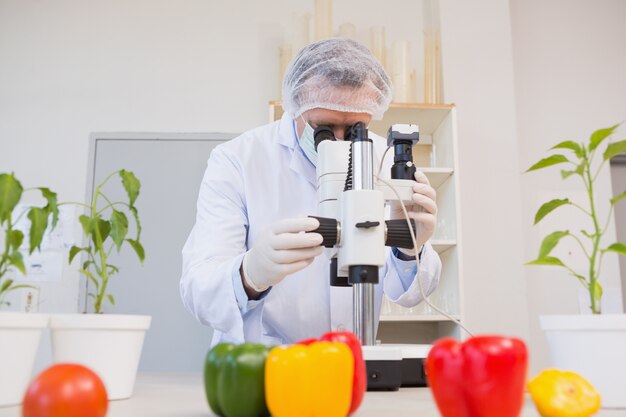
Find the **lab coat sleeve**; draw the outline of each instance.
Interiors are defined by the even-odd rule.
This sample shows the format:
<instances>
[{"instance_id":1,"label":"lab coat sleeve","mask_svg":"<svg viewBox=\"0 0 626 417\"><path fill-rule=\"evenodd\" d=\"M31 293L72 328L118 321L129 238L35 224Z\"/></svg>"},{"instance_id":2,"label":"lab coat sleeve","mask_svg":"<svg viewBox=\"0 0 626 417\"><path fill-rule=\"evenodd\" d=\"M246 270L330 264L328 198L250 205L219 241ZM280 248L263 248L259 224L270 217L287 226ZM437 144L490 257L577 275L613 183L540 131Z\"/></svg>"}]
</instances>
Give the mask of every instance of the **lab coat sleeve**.
<instances>
[{"instance_id":1,"label":"lab coat sleeve","mask_svg":"<svg viewBox=\"0 0 626 417\"><path fill-rule=\"evenodd\" d=\"M430 295L436 288L440 279L441 269L441 260L429 241L424 246L419 262L417 266L415 261L404 261L396 258L391 252L385 266L384 291L388 298L392 301L405 307L412 307L420 303L424 297Z\"/></svg>"},{"instance_id":2,"label":"lab coat sleeve","mask_svg":"<svg viewBox=\"0 0 626 417\"><path fill-rule=\"evenodd\" d=\"M180 285L181 297L186 308L201 322L224 334L228 340L244 342L243 314L264 301L252 302L248 300L242 285L237 291L235 277L239 277L239 269L246 250L246 241L248 225L243 180L237 160L227 155L219 145L212 152L201 184L197 206L196 222L184 246L182 253L183 267Z\"/></svg>"}]
</instances>

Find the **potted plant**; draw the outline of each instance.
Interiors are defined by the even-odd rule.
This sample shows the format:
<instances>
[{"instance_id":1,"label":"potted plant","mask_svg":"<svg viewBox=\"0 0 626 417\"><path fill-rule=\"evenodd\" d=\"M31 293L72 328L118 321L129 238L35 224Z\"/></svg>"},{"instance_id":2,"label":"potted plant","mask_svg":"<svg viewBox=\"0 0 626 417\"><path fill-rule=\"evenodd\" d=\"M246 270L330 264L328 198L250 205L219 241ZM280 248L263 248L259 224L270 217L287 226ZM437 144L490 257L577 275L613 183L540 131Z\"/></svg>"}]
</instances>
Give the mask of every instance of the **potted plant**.
<instances>
[{"instance_id":1,"label":"potted plant","mask_svg":"<svg viewBox=\"0 0 626 417\"><path fill-rule=\"evenodd\" d=\"M22 248L25 240L25 232L16 228L19 221L24 214L29 221L28 236L28 253L31 254L40 248L44 234L52 217L51 226L55 226L58 220L57 195L47 188L25 189L13 174L0 173L0 309L9 305L8 294L21 288L30 287L20 283L15 279L20 275L26 275L26 269L23 260ZM0 406L20 404L30 379L42 330L48 326L48 316L41 314L29 314L13 312L1 312L0 320ZM19 211L18 206L25 191L39 191L48 204L42 207L35 206Z\"/></svg>"},{"instance_id":2,"label":"potted plant","mask_svg":"<svg viewBox=\"0 0 626 417\"><path fill-rule=\"evenodd\" d=\"M577 143L573 141L563 141L550 149L564 151L568 154L557 153L541 160L529 168L527 172L533 171L556 165L568 167L560 172L563 180L576 177L583 182L588 197L585 203L572 201L568 198L554 199L542 205L536 213L534 224L538 223L549 214L562 207L571 206L579 210L592 224L592 230L580 230L580 224L572 224L572 230L559 230L551 233L543 239L537 258L528 265L545 265L564 268L583 285L587 292L592 314L545 316L540 317L541 326L546 333L555 367L577 371L587 377L598 389L603 397L603 406L611 408L626 408L626 315L622 314L607 315L602 313L601 265L605 254L614 253L626 256L626 244L618 242L604 242L604 237L616 203L626 197L626 191L610 199L610 211L603 216L599 211L596 180L602 169L611 158L626 151L626 139L610 143L606 140L619 125L595 131L586 143ZM585 271L573 269L551 253L561 240L566 238L575 240L580 248L580 256L584 256L586 266ZM602 158L599 163L593 163L600 152Z\"/></svg>"},{"instance_id":3,"label":"potted plant","mask_svg":"<svg viewBox=\"0 0 626 417\"><path fill-rule=\"evenodd\" d=\"M115 298L108 290L109 280L120 270L109 261L113 251L119 252L124 248L132 249L142 264L145 258L144 249L140 242L141 226L135 203L140 191L140 182L131 171L119 170L109 175L94 191L90 204L73 203L86 209L79 219L84 237L83 246L74 246L70 249L69 258L70 264L82 255L80 273L87 279L92 291L87 294L93 302L93 312L89 314L74 314L52 315L50 321L54 362L72 362L86 365L100 375L106 387L109 399L129 398L132 394L144 338L151 321L151 316L102 314L106 303L115 304ZM104 194L103 187L114 177L119 178L127 196L127 201L113 201ZM129 218L134 220L135 229L133 238L129 237Z\"/></svg>"}]
</instances>

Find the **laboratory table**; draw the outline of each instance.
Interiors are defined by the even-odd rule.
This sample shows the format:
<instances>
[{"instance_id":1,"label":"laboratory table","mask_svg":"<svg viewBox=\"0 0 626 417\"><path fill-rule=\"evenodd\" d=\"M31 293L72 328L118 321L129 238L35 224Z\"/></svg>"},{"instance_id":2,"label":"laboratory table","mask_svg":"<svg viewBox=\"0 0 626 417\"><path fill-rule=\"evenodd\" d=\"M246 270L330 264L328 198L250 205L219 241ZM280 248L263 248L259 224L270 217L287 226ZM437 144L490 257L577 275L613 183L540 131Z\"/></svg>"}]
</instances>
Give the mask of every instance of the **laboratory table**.
<instances>
[{"instance_id":1,"label":"laboratory table","mask_svg":"<svg viewBox=\"0 0 626 417\"><path fill-rule=\"evenodd\" d=\"M139 374L136 384L134 396L128 400L111 401L107 417L212 417L205 399L201 374L145 374ZM440 417L428 388L404 388L394 392L368 392L361 407L353 417L382 417L386 416L401 417ZM20 407L0 408L0 417L21 417ZM603 410L595 416L602 417L626 417L626 410ZM520 417L539 417L529 398Z\"/></svg>"}]
</instances>

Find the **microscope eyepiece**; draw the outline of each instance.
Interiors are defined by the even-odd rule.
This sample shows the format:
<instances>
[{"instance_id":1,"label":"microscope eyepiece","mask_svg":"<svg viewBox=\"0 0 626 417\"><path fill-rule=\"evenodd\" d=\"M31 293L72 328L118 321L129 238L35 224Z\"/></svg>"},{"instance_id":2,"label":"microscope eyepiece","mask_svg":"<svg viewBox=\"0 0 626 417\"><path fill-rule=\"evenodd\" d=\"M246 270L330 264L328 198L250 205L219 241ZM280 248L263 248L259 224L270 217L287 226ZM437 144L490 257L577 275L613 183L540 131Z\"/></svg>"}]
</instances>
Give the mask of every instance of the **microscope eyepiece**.
<instances>
[{"instance_id":1,"label":"microscope eyepiece","mask_svg":"<svg viewBox=\"0 0 626 417\"><path fill-rule=\"evenodd\" d=\"M333 131L329 126L322 125L315 128L314 133L314 139L316 151L319 144L320 143L325 140L336 140Z\"/></svg>"},{"instance_id":2,"label":"microscope eyepiece","mask_svg":"<svg viewBox=\"0 0 626 417\"><path fill-rule=\"evenodd\" d=\"M358 122L353 125L348 127L345 132L344 140L355 142L364 141L369 141L367 126L362 122Z\"/></svg>"}]
</instances>

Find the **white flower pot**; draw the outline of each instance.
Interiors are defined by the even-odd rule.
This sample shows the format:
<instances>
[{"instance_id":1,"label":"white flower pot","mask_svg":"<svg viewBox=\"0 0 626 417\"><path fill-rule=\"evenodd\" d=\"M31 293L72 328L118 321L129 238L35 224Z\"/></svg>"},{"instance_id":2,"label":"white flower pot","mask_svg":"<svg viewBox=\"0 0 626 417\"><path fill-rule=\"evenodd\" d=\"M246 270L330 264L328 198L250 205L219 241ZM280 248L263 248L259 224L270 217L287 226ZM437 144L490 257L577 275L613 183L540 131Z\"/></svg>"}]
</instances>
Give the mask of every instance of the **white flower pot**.
<instances>
[{"instance_id":1,"label":"white flower pot","mask_svg":"<svg viewBox=\"0 0 626 417\"><path fill-rule=\"evenodd\" d=\"M146 330L150 327L151 317L136 315L80 314L69 314L65 315L52 315L50 319L50 325L52 336L53 361L57 363L78 363L86 366L98 374L104 382L110 400L124 399L132 396L142 348Z\"/></svg>"},{"instance_id":2,"label":"white flower pot","mask_svg":"<svg viewBox=\"0 0 626 417\"><path fill-rule=\"evenodd\" d=\"M0 314L0 406L17 405L21 403L29 382L32 376L32 372L40 340L42 331L48 324L49 316L42 314L34 314L5 312Z\"/></svg>"},{"instance_id":3,"label":"white flower pot","mask_svg":"<svg viewBox=\"0 0 626 417\"><path fill-rule=\"evenodd\" d=\"M556 368L575 371L589 380L602 395L602 408L626 408L626 315L557 315L557 316L540 316L541 327L545 331L549 344L554 365Z\"/></svg>"}]
</instances>

